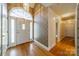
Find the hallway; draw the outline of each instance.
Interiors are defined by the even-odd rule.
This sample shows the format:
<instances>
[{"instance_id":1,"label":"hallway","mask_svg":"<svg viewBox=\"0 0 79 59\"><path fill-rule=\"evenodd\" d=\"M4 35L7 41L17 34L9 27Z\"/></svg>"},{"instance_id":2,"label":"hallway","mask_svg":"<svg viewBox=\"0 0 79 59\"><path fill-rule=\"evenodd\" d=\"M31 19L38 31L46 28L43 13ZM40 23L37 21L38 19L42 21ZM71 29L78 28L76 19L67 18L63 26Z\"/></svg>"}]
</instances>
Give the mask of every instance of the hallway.
<instances>
[{"instance_id":1,"label":"hallway","mask_svg":"<svg viewBox=\"0 0 79 59\"><path fill-rule=\"evenodd\" d=\"M1 12L0 29L0 36L1 34L0 41L0 55L2 56L6 55L7 56L68 56L72 55L71 56L76 54L75 47L76 49L75 41L76 43L75 34L76 36L75 32L75 28L76 22L75 23L76 18L75 20L76 14L76 4L71 3L70 5L70 3L62 4L63 3L57 4L57 3L53 5L51 2L51 4L47 3L45 4L39 3L41 4L35 3L31 4L31 3L4 3L0 5ZM72 37L74 38L71 38ZM64 40L61 40L62 39ZM46 49L43 49L44 48Z\"/></svg>"},{"instance_id":2,"label":"hallway","mask_svg":"<svg viewBox=\"0 0 79 59\"><path fill-rule=\"evenodd\" d=\"M66 37L63 39L58 43L57 44L55 47L50 50L50 53L51 51L54 55L59 56L74 56L75 54L75 48L74 39L70 37Z\"/></svg>"}]
</instances>

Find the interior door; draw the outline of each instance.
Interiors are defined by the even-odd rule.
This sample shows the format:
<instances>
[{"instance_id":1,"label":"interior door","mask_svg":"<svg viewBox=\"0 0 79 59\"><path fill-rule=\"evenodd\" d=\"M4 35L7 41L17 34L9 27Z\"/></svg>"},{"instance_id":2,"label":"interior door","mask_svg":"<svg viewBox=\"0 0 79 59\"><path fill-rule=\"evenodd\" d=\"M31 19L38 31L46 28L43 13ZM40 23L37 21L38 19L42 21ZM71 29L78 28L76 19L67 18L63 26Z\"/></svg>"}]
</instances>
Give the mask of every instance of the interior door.
<instances>
[{"instance_id":1,"label":"interior door","mask_svg":"<svg viewBox=\"0 0 79 59\"><path fill-rule=\"evenodd\" d=\"M25 20L26 19L21 19L17 18L16 21L16 39L17 45L20 44L25 43L30 41L30 22Z\"/></svg>"}]
</instances>

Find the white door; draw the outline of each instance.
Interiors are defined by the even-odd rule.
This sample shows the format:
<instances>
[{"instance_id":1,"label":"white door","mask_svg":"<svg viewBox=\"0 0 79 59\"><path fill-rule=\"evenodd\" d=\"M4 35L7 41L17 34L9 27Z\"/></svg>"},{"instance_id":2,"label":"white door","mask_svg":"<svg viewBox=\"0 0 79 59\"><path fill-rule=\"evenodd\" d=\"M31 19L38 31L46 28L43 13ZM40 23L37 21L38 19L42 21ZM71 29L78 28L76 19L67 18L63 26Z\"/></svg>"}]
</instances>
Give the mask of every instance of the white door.
<instances>
[{"instance_id":1,"label":"white door","mask_svg":"<svg viewBox=\"0 0 79 59\"><path fill-rule=\"evenodd\" d=\"M26 19L18 19L17 17L16 24L16 43L19 44L25 43L30 41L30 22L25 20Z\"/></svg>"},{"instance_id":2,"label":"white door","mask_svg":"<svg viewBox=\"0 0 79 59\"><path fill-rule=\"evenodd\" d=\"M26 19L14 18L10 18L9 21L9 47L15 46L19 44L25 43L30 41L30 21L24 20Z\"/></svg>"}]
</instances>

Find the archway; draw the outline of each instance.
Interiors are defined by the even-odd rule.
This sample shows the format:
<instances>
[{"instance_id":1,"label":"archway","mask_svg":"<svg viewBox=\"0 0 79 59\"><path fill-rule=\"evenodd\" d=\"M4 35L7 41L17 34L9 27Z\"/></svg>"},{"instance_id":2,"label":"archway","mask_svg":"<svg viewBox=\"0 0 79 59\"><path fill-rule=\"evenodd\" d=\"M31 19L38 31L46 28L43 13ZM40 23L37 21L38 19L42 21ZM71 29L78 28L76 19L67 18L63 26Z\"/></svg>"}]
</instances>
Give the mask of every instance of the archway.
<instances>
[{"instance_id":1,"label":"archway","mask_svg":"<svg viewBox=\"0 0 79 59\"><path fill-rule=\"evenodd\" d=\"M9 12L9 16L20 17L18 18L23 18L27 20L32 20L32 15L28 12L22 8L20 7L14 7L16 8L12 8Z\"/></svg>"},{"instance_id":2,"label":"archway","mask_svg":"<svg viewBox=\"0 0 79 59\"><path fill-rule=\"evenodd\" d=\"M9 44L10 46L14 46L18 44L20 44L30 41L34 40L32 38L32 22L33 18L32 20L32 15L28 12L22 8L18 7L14 7L16 8L12 8L9 12L9 32L10 30L9 35L10 33L9 38ZM28 39L28 40L27 41L27 39ZM18 42L18 40L19 40L19 41Z\"/></svg>"}]
</instances>

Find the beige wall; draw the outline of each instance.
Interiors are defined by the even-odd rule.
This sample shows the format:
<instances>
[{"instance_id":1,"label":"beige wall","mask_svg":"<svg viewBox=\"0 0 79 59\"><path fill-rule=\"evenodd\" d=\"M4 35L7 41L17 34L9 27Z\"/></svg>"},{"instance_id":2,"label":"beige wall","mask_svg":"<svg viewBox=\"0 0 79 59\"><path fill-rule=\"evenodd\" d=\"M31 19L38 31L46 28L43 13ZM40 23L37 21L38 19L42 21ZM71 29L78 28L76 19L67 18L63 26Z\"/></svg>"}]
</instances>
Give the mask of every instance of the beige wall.
<instances>
[{"instance_id":1,"label":"beige wall","mask_svg":"<svg viewBox=\"0 0 79 59\"><path fill-rule=\"evenodd\" d=\"M65 23L62 21L60 24L60 39L63 39L65 36Z\"/></svg>"},{"instance_id":2,"label":"beige wall","mask_svg":"<svg viewBox=\"0 0 79 59\"><path fill-rule=\"evenodd\" d=\"M71 37L75 37L75 26L74 19L68 19L70 20L61 21L61 31L60 35L61 33L61 38L68 37L66 36Z\"/></svg>"},{"instance_id":3,"label":"beige wall","mask_svg":"<svg viewBox=\"0 0 79 59\"><path fill-rule=\"evenodd\" d=\"M53 47L56 43L56 19L55 18L56 16L54 12L52 12L52 11L49 7L48 12L49 10L48 15L48 40L49 48Z\"/></svg>"}]
</instances>

